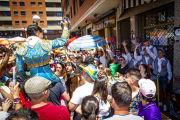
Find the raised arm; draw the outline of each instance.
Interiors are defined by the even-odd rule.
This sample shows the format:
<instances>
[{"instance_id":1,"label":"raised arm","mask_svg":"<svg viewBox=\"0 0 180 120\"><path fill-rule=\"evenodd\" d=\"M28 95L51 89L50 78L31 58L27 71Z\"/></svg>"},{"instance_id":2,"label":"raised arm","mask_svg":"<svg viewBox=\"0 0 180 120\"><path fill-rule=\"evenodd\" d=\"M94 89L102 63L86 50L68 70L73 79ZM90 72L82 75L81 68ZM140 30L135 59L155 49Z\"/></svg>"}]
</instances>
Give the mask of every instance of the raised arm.
<instances>
[{"instance_id":1,"label":"raised arm","mask_svg":"<svg viewBox=\"0 0 180 120\"><path fill-rule=\"evenodd\" d=\"M115 56L111 50L108 44L108 41L106 37L105 41L106 39L106 47L108 51L108 54L111 56L109 57L114 57Z\"/></svg>"},{"instance_id":2,"label":"raised arm","mask_svg":"<svg viewBox=\"0 0 180 120\"><path fill-rule=\"evenodd\" d=\"M6 50L6 54L0 66L0 78L2 78L5 72L8 62L10 54L12 51L12 45L10 44L6 44L8 45L5 45Z\"/></svg>"},{"instance_id":3,"label":"raised arm","mask_svg":"<svg viewBox=\"0 0 180 120\"><path fill-rule=\"evenodd\" d=\"M156 57L151 51L151 49L150 51L148 46L147 45L147 41L145 44L147 52L152 59L155 60L156 58Z\"/></svg>"},{"instance_id":4,"label":"raised arm","mask_svg":"<svg viewBox=\"0 0 180 120\"><path fill-rule=\"evenodd\" d=\"M129 62L132 58L126 46L127 45L126 41L123 41L122 44L126 53L126 55Z\"/></svg>"},{"instance_id":5,"label":"raised arm","mask_svg":"<svg viewBox=\"0 0 180 120\"><path fill-rule=\"evenodd\" d=\"M134 53L134 59L138 61L141 61L142 60L142 56L140 55L141 56L137 56L137 51L136 51L139 46L140 45L136 45Z\"/></svg>"},{"instance_id":6,"label":"raised arm","mask_svg":"<svg viewBox=\"0 0 180 120\"><path fill-rule=\"evenodd\" d=\"M62 38L59 38L55 40L52 41L52 49L58 48L63 46L66 45L69 38L69 34L70 36L68 29L68 23L65 19L63 23L64 28L63 33L61 37Z\"/></svg>"},{"instance_id":7,"label":"raised arm","mask_svg":"<svg viewBox=\"0 0 180 120\"><path fill-rule=\"evenodd\" d=\"M127 45L126 41L123 41L122 44L127 55L129 52L126 45Z\"/></svg>"}]
</instances>

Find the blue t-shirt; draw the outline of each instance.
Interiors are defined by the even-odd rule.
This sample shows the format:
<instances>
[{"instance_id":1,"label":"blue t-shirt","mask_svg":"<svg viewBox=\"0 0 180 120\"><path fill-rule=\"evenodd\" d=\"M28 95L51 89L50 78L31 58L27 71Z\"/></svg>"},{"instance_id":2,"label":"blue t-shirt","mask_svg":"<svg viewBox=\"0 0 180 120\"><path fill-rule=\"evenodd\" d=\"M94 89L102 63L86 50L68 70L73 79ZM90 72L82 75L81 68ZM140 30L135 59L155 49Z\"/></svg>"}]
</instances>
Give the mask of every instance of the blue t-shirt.
<instances>
[{"instance_id":1,"label":"blue t-shirt","mask_svg":"<svg viewBox=\"0 0 180 120\"><path fill-rule=\"evenodd\" d=\"M141 101L139 105L139 109L138 116L139 116L143 117L144 115L144 120L162 120L161 113L158 108L155 102L152 102L144 106L143 106Z\"/></svg>"},{"instance_id":2,"label":"blue t-shirt","mask_svg":"<svg viewBox=\"0 0 180 120\"><path fill-rule=\"evenodd\" d=\"M50 102L57 106L60 106L61 105L60 101L61 93L62 95L65 91L65 88L63 86L60 82L58 82L53 86L55 87L50 88L50 91L49 96L47 100L47 102Z\"/></svg>"}]
</instances>

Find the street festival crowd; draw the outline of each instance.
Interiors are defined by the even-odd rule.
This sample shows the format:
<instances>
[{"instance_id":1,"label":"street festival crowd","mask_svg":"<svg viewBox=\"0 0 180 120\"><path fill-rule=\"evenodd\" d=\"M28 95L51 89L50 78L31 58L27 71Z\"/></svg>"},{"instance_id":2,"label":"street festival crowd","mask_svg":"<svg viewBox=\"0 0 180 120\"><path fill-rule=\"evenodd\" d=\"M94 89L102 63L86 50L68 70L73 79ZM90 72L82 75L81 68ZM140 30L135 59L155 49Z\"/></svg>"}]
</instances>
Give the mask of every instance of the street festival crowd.
<instances>
[{"instance_id":1,"label":"street festival crowd","mask_svg":"<svg viewBox=\"0 0 180 120\"><path fill-rule=\"evenodd\" d=\"M49 40L43 40L43 29L34 24L28 26L27 31L28 37L26 43L21 44L14 50L12 44L6 44L0 52L1 61L0 72L0 104L1 108L0 115L0 119L5 120L59 120L67 120L71 119L76 120L102 120L100 119L115 120L119 119L126 120L139 120L143 119L148 120L161 120L162 118L161 113L157 106L157 86L153 80L155 78L159 77L160 99L159 106L162 106L163 110L167 111L166 100L166 90L167 86L171 81L172 75L170 61L164 57L165 52L163 48L158 49L153 46L153 41L149 39L145 40L142 40L137 36L128 43L125 39L122 43L123 48L120 49L119 45L113 36L110 40L102 38L101 41L105 40L107 45L101 45L94 49L76 50L76 46L74 46L74 50L70 49L66 44L69 38L69 24L65 18L63 21L63 32L62 37L51 41ZM132 44L132 51L128 51L126 44ZM14 70L16 68L17 75L14 79Z\"/></svg>"}]
</instances>

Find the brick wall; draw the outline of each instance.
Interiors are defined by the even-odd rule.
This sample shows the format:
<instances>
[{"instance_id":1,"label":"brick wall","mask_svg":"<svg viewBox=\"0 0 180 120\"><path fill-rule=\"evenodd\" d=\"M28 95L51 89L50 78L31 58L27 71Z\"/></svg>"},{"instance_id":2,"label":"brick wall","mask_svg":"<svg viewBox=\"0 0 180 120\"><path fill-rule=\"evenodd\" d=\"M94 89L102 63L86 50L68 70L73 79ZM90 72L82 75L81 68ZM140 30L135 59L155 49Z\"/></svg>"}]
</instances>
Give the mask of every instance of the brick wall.
<instances>
[{"instance_id":1,"label":"brick wall","mask_svg":"<svg viewBox=\"0 0 180 120\"><path fill-rule=\"evenodd\" d=\"M74 10L73 1L75 0L69 0L70 14L70 19L72 27L84 14L85 14L90 7L92 7L95 2L99 0L85 0L83 4L80 6L80 0L77 0L78 10L76 14L74 14ZM66 4L67 0L62 0L61 6L62 4L63 15L65 15L66 11ZM72 12L72 14L70 13ZM72 8L72 11L71 10Z\"/></svg>"},{"instance_id":2,"label":"brick wall","mask_svg":"<svg viewBox=\"0 0 180 120\"><path fill-rule=\"evenodd\" d=\"M46 9L45 0L9 0L10 10L11 10L12 24L13 28L21 28L26 27L31 24L33 24L32 15L32 11L36 11L36 14L39 15L39 11L43 11L43 16L40 16L40 20L43 20L44 21L44 25L42 26L40 25L40 21L38 24L39 26L45 28L43 27L47 27ZM31 7L31 1L36 3L36 7ZM26 16L21 16L21 11L25 11L26 12ZM27 21L27 25L23 26L25 25L22 25L22 21ZM38 2L42 2L42 7L38 7ZM14 11L18 11L18 16L14 16ZM20 3L18 2L24 2L25 6L20 6ZM15 1L17 2L17 6L13 6L13 2ZM19 21L19 25L15 25L15 21Z\"/></svg>"}]
</instances>

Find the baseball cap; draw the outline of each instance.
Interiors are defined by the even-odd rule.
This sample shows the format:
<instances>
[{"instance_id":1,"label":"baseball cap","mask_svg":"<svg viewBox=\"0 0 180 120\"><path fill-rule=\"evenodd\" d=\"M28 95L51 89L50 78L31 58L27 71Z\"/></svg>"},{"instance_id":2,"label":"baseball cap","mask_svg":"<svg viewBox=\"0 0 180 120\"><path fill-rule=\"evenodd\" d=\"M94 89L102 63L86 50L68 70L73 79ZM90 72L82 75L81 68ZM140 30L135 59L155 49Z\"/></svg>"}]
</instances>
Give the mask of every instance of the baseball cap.
<instances>
[{"instance_id":1,"label":"baseball cap","mask_svg":"<svg viewBox=\"0 0 180 120\"><path fill-rule=\"evenodd\" d=\"M140 88L140 91L143 95L144 96L148 98L153 98L155 96L156 92L156 87L155 83L151 80L150 79L146 79L142 78L144 79L140 79L138 83ZM146 96L150 94L154 95L151 97Z\"/></svg>"},{"instance_id":2,"label":"baseball cap","mask_svg":"<svg viewBox=\"0 0 180 120\"><path fill-rule=\"evenodd\" d=\"M52 81L45 79L47 78L37 76L35 77L33 77L27 80L24 87L27 94L28 93L37 93L41 92L45 90L50 86L51 82Z\"/></svg>"},{"instance_id":3,"label":"baseball cap","mask_svg":"<svg viewBox=\"0 0 180 120\"><path fill-rule=\"evenodd\" d=\"M153 40L149 39L146 40L149 41L152 43L153 43Z\"/></svg>"},{"instance_id":4,"label":"baseball cap","mask_svg":"<svg viewBox=\"0 0 180 120\"><path fill-rule=\"evenodd\" d=\"M82 70L92 79L95 81L97 78L97 72L98 72L96 68L91 64L89 64L89 65L85 67L81 65L79 65Z\"/></svg>"},{"instance_id":5,"label":"baseball cap","mask_svg":"<svg viewBox=\"0 0 180 120\"><path fill-rule=\"evenodd\" d=\"M100 62L98 58L94 58L94 60L98 61L99 62Z\"/></svg>"},{"instance_id":6,"label":"baseball cap","mask_svg":"<svg viewBox=\"0 0 180 120\"><path fill-rule=\"evenodd\" d=\"M165 52L163 48L158 48L158 52L159 50L162 51L164 54Z\"/></svg>"}]
</instances>

